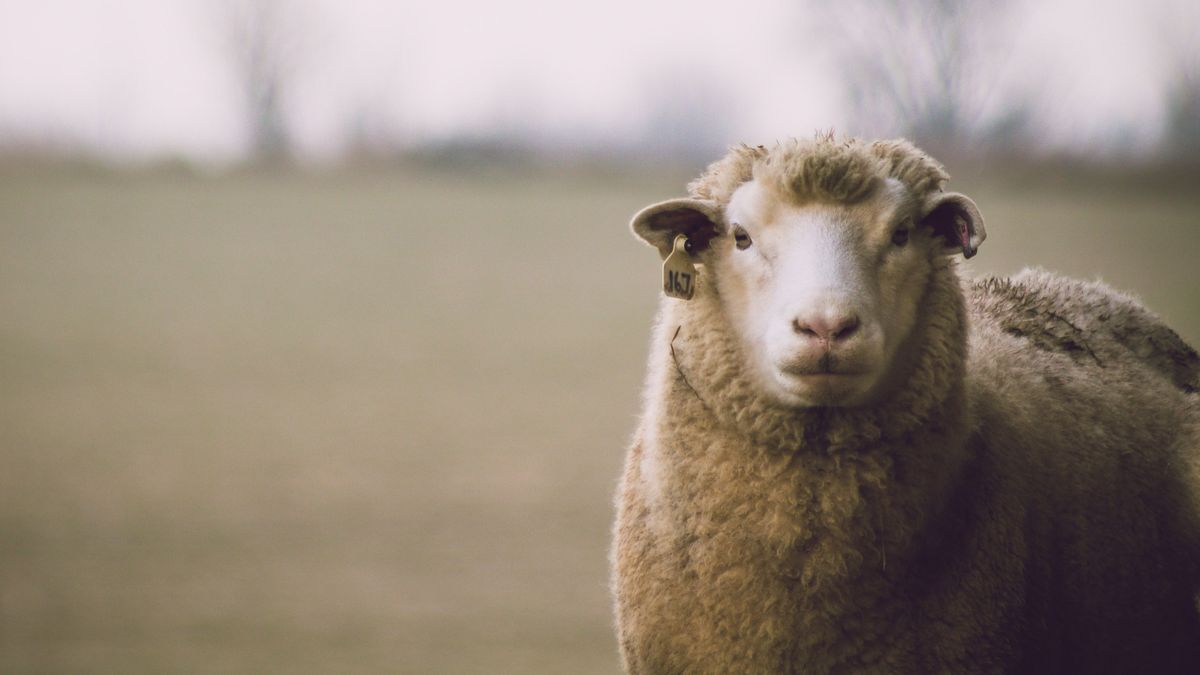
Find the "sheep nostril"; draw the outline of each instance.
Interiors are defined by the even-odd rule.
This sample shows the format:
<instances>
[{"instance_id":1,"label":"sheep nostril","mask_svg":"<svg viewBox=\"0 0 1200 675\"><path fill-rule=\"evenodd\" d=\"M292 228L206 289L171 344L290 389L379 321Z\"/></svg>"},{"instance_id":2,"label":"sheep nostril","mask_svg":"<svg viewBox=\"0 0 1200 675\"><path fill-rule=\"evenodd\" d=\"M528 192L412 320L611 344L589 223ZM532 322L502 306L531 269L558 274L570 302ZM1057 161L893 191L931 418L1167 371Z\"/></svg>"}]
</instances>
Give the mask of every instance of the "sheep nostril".
<instances>
[{"instance_id":1,"label":"sheep nostril","mask_svg":"<svg viewBox=\"0 0 1200 675\"><path fill-rule=\"evenodd\" d=\"M831 320L827 320L823 318L793 319L792 326L795 333L804 337L817 339L823 342L834 342L848 339L857 332L860 322L857 316L851 315Z\"/></svg>"},{"instance_id":2,"label":"sheep nostril","mask_svg":"<svg viewBox=\"0 0 1200 675\"><path fill-rule=\"evenodd\" d=\"M794 330L797 334L813 337L819 337L818 333L809 326L798 319L793 319L792 325Z\"/></svg>"},{"instance_id":3,"label":"sheep nostril","mask_svg":"<svg viewBox=\"0 0 1200 675\"><path fill-rule=\"evenodd\" d=\"M834 340L842 340L850 337L856 332L859 326L859 320L855 315L843 321L834 332L832 336Z\"/></svg>"}]
</instances>

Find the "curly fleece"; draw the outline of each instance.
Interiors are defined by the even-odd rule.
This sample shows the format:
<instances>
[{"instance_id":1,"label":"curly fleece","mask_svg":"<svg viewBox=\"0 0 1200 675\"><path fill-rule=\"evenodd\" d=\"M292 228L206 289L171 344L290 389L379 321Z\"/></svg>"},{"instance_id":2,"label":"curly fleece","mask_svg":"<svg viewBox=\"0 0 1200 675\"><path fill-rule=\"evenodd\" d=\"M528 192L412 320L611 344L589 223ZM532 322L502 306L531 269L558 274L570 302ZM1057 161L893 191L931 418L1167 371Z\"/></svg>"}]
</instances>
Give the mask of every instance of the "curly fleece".
<instances>
[{"instance_id":1,"label":"curly fleece","mask_svg":"<svg viewBox=\"0 0 1200 675\"><path fill-rule=\"evenodd\" d=\"M791 139L779 143L772 149L743 145L733 148L725 157L709 166L706 172L688 186L690 196L726 205L735 190L752 178L774 189L777 194L799 200L814 199L854 204L867 197L885 177L900 181L913 194L919 195L940 190L949 177L940 163L926 155L906 140L900 139L869 142L851 138L839 140L832 135L821 134L811 140Z\"/></svg>"},{"instance_id":2,"label":"curly fleece","mask_svg":"<svg viewBox=\"0 0 1200 675\"><path fill-rule=\"evenodd\" d=\"M702 275L695 300L663 302L654 332L642 421L628 452L620 489L612 562L618 637L624 665L630 673L1200 673L1200 626L1194 601L1200 577L1200 395L1200 361L1191 349L1137 302L1100 284L1075 282L1039 272L963 285L951 260L939 257L923 299L911 377L886 400L867 408L782 409L755 389L710 281ZM725 203L737 185L753 176L802 190L796 197L853 200L873 180L891 176L925 192L941 189L945 171L906 142L840 144L826 138L765 149L738 147L691 186L692 195ZM810 175L814 167L845 167ZM811 157L828 150L828 163Z\"/></svg>"}]
</instances>

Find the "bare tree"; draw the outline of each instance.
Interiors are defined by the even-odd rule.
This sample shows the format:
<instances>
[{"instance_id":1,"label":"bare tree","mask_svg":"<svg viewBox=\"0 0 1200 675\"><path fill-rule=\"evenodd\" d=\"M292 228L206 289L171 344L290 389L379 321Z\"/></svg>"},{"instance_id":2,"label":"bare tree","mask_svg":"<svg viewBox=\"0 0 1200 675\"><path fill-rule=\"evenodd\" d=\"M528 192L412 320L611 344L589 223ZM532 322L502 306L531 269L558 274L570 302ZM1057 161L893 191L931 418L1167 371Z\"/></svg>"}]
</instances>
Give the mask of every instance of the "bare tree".
<instances>
[{"instance_id":1,"label":"bare tree","mask_svg":"<svg viewBox=\"0 0 1200 675\"><path fill-rule=\"evenodd\" d=\"M384 108L373 102L359 102L348 115L343 133L345 140L344 153L348 159L359 162L389 159L398 156L401 151L399 136L392 118Z\"/></svg>"},{"instance_id":2,"label":"bare tree","mask_svg":"<svg viewBox=\"0 0 1200 675\"><path fill-rule=\"evenodd\" d=\"M1172 158L1193 164L1200 164L1200 62L1193 62L1189 67L1180 69L1175 78L1168 86L1167 101L1167 115L1165 129L1165 143L1166 153Z\"/></svg>"},{"instance_id":3,"label":"bare tree","mask_svg":"<svg viewBox=\"0 0 1200 675\"><path fill-rule=\"evenodd\" d=\"M245 119L249 135L252 155L261 160L277 160L286 158L291 153L292 145L286 117L286 97L298 71L299 55L296 15L283 13L285 7L295 10L295 3L286 5L278 0L239 0L225 4L225 26L231 58L243 99Z\"/></svg>"},{"instance_id":4,"label":"bare tree","mask_svg":"<svg viewBox=\"0 0 1200 675\"><path fill-rule=\"evenodd\" d=\"M1022 132L1028 121L1028 106L1023 99L999 101L997 85L1007 60L1007 37L1003 29L1013 3L1002 0L843 0L837 3L821 3L815 6L821 35L832 42L853 128L858 132L873 135L901 133L927 146L959 150L972 145L1008 140Z\"/></svg>"},{"instance_id":5,"label":"bare tree","mask_svg":"<svg viewBox=\"0 0 1200 675\"><path fill-rule=\"evenodd\" d=\"M734 114L733 103L736 99L725 92L721 82L710 75L702 77L683 67L668 67L648 76L643 85L641 107L645 112L635 154L700 162L722 154L733 141L731 131Z\"/></svg>"},{"instance_id":6,"label":"bare tree","mask_svg":"<svg viewBox=\"0 0 1200 675\"><path fill-rule=\"evenodd\" d=\"M1169 160L1200 166L1200 9L1191 1L1164 5L1161 26L1158 32L1158 40L1166 66L1165 99L1165 116L1163 134L1163 153Z\"/></svg>"}]
</instances>

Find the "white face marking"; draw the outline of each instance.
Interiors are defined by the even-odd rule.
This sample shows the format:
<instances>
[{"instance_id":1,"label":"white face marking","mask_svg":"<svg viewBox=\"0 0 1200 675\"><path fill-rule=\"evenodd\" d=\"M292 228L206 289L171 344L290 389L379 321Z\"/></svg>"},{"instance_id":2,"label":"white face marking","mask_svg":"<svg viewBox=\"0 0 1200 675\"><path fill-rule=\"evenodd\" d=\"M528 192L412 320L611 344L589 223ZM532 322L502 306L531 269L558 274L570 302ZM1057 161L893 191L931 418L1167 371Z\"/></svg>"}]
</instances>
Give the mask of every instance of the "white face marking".
<instances>
[{"instance_id":1,"label":"white face marking","mask_svg":"<svg viewBox=\"0 0 1200 675\"><path fill-rule=\"evenodd\" d=\"M763 389L781 403L792 406L850 406L868 404L881 394L898 350L915 323L916 312L936 254L932 236L910 224L910 201L903 186L892 180L868 199L851 206L818 202L795 203L752 181L737 190L726 210L725 219L729 234L713 241L712 265L722 305L741 341L750 371ZM735 224L745 229L752 242L742 251L733 244ZM908 227L908 241L898 246L893 236L898 227Z\"/></svg>"}]
</instances>

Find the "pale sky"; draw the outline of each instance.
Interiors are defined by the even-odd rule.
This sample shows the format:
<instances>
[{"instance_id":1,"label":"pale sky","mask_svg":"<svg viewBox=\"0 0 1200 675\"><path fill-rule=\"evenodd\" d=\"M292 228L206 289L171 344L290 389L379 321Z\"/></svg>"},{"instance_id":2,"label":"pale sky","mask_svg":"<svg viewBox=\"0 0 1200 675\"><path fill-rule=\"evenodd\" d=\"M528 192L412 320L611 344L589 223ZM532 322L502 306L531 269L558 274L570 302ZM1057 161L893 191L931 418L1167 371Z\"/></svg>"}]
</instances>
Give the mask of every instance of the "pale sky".
<instances>
[{"instance_id":1,"label":"pale sky","mask_svg":"<svg viewBox=\"0 0 1200 675\"><path fill-rule=\"evenodd\" d=\"M337 156L349 118L361 113L410 142L510 129L565 141L628 142L645 126L653 98L674 87L699 89L729 120L730 141L761 142L846 125L829 34L812 20L811 3L761 0L739 2L611 0L598 4L540 0L473 1L281 0L296 54L294 86L287 92L292 130L303 155L316 158ZM229 63L226 0L0 0L0 145L24 138L68 138L90 149L118 157L149 158L173 154L218 161L237 157L247 145L237 86ZM1006 33L1010 59L995 79L993 96L1001 100L1027 90L1041 91L1038 108L1049 144L1080 149L1117 139L1137 149L1156 139L1162 114L1163 47L1160 35L1172 12L1200 21L1199 3L1182 0L1047 0L1029 4Z\"/></svg>"}]
</instances>

